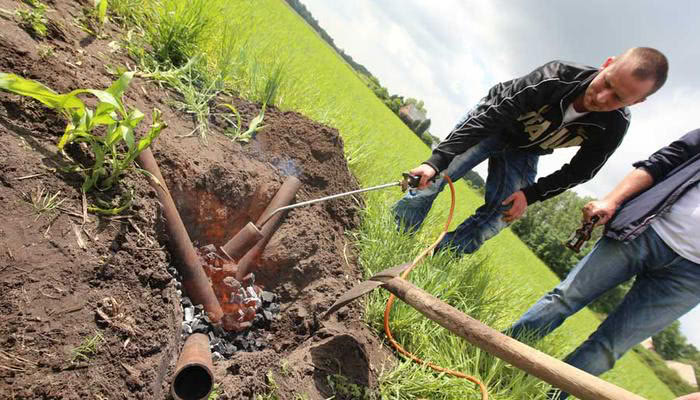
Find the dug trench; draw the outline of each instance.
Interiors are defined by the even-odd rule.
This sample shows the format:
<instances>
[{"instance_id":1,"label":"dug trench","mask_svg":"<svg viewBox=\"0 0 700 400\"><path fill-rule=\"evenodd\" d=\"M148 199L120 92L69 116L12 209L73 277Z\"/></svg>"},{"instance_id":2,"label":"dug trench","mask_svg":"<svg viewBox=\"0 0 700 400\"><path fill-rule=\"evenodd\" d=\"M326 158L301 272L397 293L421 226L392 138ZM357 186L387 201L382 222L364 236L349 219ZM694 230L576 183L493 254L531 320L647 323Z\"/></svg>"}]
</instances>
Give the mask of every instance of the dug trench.
<instances>
[{"instance_id":1,"label":"dug trench","mask_svg":"<svg viewBox=\"0 0 700 400\"><path fill-rule=\"evenodd\" d=\"M135 193L132 207L122 215L107 218L83 213L80 177L57 170L56 144L66 125L61 116L35 101L0 92L0 217L0 391L3 398L24 399L167 399L175 363L187 332L180 283L172 276L181 261L174 258L157 194L142 174L131 174L123 180L122 187ZM324 321L319 317L339 296L362 278L347 232L358 227L361 198L343 198L289 211L256 261L256 284L268 293L266 305L275 304L272 315L240 334L254 342L234 342L235 349L215 360L213 373L221 399L246 399L274 389L281 400L303 395L318 400L332 395L326 376L344 374L351 383L373 386L388 356L380 341L362 322L361 310L355 305ZM263 130L248 144L238 144L223 135L226 123L213 117L206 141L188 135L194 128L194 121L171 106L179 95L137 77L125 95L126 104L144 111L147 121L154 107L161 110L168 127L151 147L195 247L222 245L250 221L256 221L286 178L293 175L302 182L295 201L308 200L359 188L344 159L343 143L337 131L292 112L267 108ZM115 78L102 65L134 65L124 53L107 45L123 33L110 23L104 28L105 38L93 38L71 22L93 3L55 0L49 18L57 33L38 42L11 19L0 19L0 70L40 81L60 93L79 88L105 89ZM217 101L235 104L246 124L259 113L260 106L232 96ZM55 210L38 213L35 201L57 193L62 202ZM39 45L53 47L53 55L47 58L39 54ZM11 10L17 3L0 0L0 6Z\"/></svg>"}]
</instances>

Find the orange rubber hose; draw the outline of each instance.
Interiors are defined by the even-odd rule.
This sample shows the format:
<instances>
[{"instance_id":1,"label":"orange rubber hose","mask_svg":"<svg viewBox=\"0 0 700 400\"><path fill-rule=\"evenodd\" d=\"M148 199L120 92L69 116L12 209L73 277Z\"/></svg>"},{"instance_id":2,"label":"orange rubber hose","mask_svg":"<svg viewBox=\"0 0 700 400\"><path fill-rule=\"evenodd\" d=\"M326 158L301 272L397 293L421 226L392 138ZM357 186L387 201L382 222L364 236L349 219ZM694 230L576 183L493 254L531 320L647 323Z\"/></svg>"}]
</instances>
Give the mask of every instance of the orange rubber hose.
<instances>
[{"instance_id":1,"label":"orange rubber hose","mask_svg":"<svg viewBox=\"0 0 700 400\"><path fill-rule=\"evenodd\" d=\"M443 372L456 377L466 379L478 385L481 392L481 396L482 400L488 400L488 395L486 387L483 383L473 376L456 371L451 370L423 360L404 349L401 345L396 342L392 336L389 324L389 317L395 298L393 294L389 298L386 305L384 315L384 327L388 340L397 351L417 363L425 365L438 372ZM449 185L451 193L451 205L447 221L443 230L435 242L416 257L408 268L400 275L404 280L414 267L428 254L432 251L445 236L448 230L453 216L455 205L455 190L452 182L448 175L443 175Z\"/></svg>"}]
</instances>

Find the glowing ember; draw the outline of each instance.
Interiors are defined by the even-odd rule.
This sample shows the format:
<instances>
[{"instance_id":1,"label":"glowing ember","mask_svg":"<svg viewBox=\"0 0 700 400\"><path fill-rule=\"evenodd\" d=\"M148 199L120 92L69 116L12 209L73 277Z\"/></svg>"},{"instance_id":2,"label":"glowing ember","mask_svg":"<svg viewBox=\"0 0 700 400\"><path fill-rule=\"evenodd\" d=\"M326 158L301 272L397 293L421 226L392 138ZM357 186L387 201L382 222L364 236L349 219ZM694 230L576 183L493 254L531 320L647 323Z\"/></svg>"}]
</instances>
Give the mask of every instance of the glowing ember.
<instances>
[{"instance_id":1,"label":"glowing ember","mask_svg":"<svg viewBox=\"0 0 700 400\"><path fill-rule=\"evenodd\" d=\"M241 282L235 279L237 264L233 261L224 259L217 254L212 245L198 248L198 254L202 262L203 267L212 284L216 296L224 313L222 320L223 328L228 331L240 332L252 326L252 322L256 315L256 310L262 308L262 302L259 297L262 290L254 284L254 275L251 273L245 276Z\"/></svg>"}]
</instances>

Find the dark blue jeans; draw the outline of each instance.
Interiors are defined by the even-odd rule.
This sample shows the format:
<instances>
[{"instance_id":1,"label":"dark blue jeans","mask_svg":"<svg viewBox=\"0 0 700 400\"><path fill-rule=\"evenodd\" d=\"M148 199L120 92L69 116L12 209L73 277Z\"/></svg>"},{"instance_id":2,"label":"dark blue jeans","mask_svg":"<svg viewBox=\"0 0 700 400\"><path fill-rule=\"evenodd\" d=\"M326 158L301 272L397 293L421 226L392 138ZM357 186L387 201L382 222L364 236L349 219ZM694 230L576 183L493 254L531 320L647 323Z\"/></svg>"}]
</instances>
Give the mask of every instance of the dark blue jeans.
<instances>
[{"instance_id":1,"label":"dark blue jeans","mask_svg":"<svg viewBox=\"0 0 700 400\"><path fill-rule=\"evenodd\" d=\"M543 337L559 326L569 317L610 289L631 278L636 277L634 284L623 300L588 339L565 358L565 362L591 374L598 375L612 368L614 364L628 349L660 331L700 303L700 266L678 255L650 227L636 239L626 242L603 237L586 257L582 259L561 283L535 303L509 330L511 336L516 338L527 332L538 338ZM568 395L564 393L551 398L565 399Z\"/></svg>"},{"instance_id":2,"label":"dark blue jeans","mask_svg":"<svg viewBox=\"0 0 700 400\"><path fill-rule=\"evenodd\" d=\"M534 183L537 171L538 155L509 147L498 134L485 137L465 152L456 156L449 165L445 173L455 182L484 160L488 159L488 173L485 189L485 204L477 209L473 215L460 224L456 230L448 233L435 250L450 247L461 253L473 253L487 240L495 235L508 225L502 219L502 212L509 207L500 205L511 194ZM441 178L425 189L418 191L410 191L392 207L398 227L414 232L419 229L437 196L444 188L446 181Z\"/></svg>"}]
</instances>

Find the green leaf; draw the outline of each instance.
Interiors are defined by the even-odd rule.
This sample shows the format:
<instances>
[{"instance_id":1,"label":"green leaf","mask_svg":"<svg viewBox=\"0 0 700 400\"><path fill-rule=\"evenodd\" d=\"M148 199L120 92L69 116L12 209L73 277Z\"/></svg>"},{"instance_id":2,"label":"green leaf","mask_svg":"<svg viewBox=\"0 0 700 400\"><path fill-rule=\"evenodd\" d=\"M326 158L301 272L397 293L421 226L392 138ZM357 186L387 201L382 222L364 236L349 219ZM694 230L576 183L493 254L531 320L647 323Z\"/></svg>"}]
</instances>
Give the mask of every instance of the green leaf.
<instances>
[{"instance_id":1,"label":"green leaf","mask_svg":"<svg viewBox=\"0 0 700 400\"><path fill-rule=\"evenodd\" d=\"M139 110L137 109L133 109L131 110L130 110L124 122L128 124L131 128L135 128L142 120L144 118L144 114Z\"/></svg>"},{"instance_id":2,"label":"green leaf","mask_svg":"<svg viewBox=\"0 0 700 400\"><path fill-rule=\"evenodd\" d=\"M106 20L106 14L108 5L108 1L106 0L95 0L95 6L100 24L104 24Z\"/></svg>"},{"instance_id":3,"label":"green leaf","mask_svg":"<svg viewBox=\"0 0 700 400\"><path fill-rule=\"evenodd\" d=\"M125 142L126 142L127 146L130 151L134 146L135 141L133 129L129 127L129 128L123 130L122 133L122 137Z\"/></svg>"},{"instance_id":4,"label":"green leaf","mask_svg":"<svg viewBox=\"0 0 700 400\"><path fill-rule=\"evenodd\" d=\"M115 123L116 114L113 114L114 106L108 103L104 102L100 102L95 110L95 114L92 120L92 124L90 128L93 128L100 125L111 125Z\"/></svg>"},{"instance_id":5,"label":"green leaf","mask_svg":"<svg viewBox=\"0 0 700 400\"><path fill-rule=\"evenodd\" d=\"M106 91L119 100L128 87L135 73L134 71L129 71L121 74L120 78L114 82L112 84ZM106 0L101 0L104 1L106 4Z\"/></svg>"},{"instance_id":6,"label":"green leaf","mask_svg":"<svg viewBox=\"0 0 700 400\"><path fill-rule=\"evenodd\" d=\"M103 207L93 206L88 206L88 211L94 213L106 215L117 215L119 214L131 206L132 200L133 192L130 192L126 197L123 203L116 207L109 208L108 209L109 205L101 206ZM109 204L107 203L100 200L101 204Z\"/></svg>"},{"instance_id":7,"label":"green leaf","mask_svg":"<svg viewBox=\"0 0 700 400\"><path fill-rule=\"evenodd\" d=\"M105 157L104 149L102 143L93 142L91 147L93 152L95 156L95 162L91 169L92 169L92 173L90 177L87 177L82 186L82 192L88 192L99 180L99 178L105 175L104 165Z\"/></svg>"},{"instance_id":8,"label":"green leaf","mask_svg":"<svg viewBox=\"0 0 700 400\"><path fill-rule=\"evenodd\" d=\"M125 108L121 101L116 97L107 91L99 90L88 89L81 92L89 93L97 97L100 102L104 102L111 105L121 113L123 117L126 117L127 113Z\"/></svg>"},{"instance_id":9,"label":"green leaf","mask_svg":"<svg viewBox=\"0 0 700 400\"><path fill-rule=\"evenodd\" d=\"M157 138L162 130L167 127L166 123L162 121L161 117L161 113L159 109L154 109L153 114L153 123L150 128L145 137L140 140L134 152L130 156L130 161L132 161Z\"/></svg>"},{"instance_id":10,"label":"green leaf","mask_svg":"<svg viewBox=\"0 0 700 400\"><path fill-rule=\"evenodd\" d=\"M81 100L71 93L62 95L57 93L40 83L32 80L25 79L13 74L4 73L0 72L0 88L21 95L31 97L39 101L48 107L54 109L75 109L84 110L85 107Z\"/></svg>"}]
</instances>

